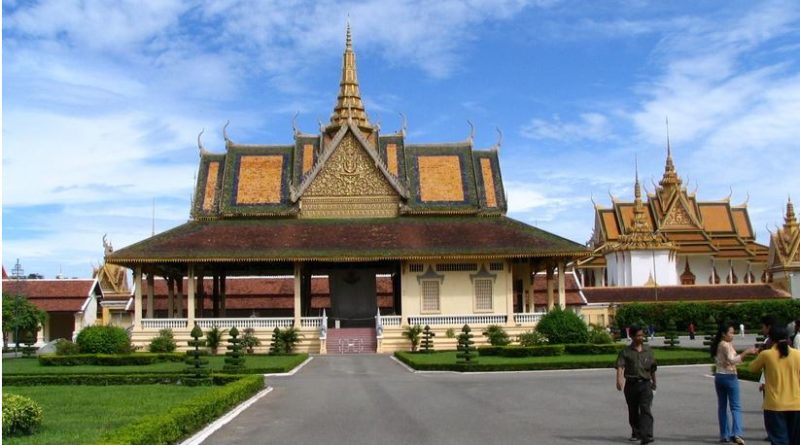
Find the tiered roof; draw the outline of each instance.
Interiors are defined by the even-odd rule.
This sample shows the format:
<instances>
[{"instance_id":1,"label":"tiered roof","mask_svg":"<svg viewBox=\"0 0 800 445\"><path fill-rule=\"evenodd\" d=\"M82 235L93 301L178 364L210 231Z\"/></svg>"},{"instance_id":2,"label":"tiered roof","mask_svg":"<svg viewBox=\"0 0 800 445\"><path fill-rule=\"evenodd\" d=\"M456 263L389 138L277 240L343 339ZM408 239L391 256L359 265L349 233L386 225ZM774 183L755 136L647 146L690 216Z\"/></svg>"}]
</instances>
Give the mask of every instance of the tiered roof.
<instances>
[{"instance_id":1,"label":"tiered roof","mask_svg":"<svg viewBox=\"0 0 800 445\"><path fill-rule=\"evenodd\" d=\"M718 259L747 259L754 262L766 262L768 250L766 246L756 243L747 208L747 202L737 206L731 205L728 198L720 201L699 201L694 193L688 192L677 172L671 154L669 144L664 174L654 192L647 194L647 202L640 204L638 199L633 202L624 202L613 199L611 208L595 205L595 228L590 244L597 253L586 265L603 265L605 261L602 254L607 243L623 243L629 240L630 234L637 233L641 235L646 233L673 244L679 254L708 254ZM643 205L642 213L637 210Z\"/></svg>"},{"instance_id":2,"label":"tiered roof","mask_svg":"<svg viewBox=\"0 0 800 445\"><path fill-rule=\"evenodd\" d=\"M191 213L192 220L177 228L107 255L107 263L129 266L142 263L280 261L369 261L387 259L438 259L456 256L480 258L561 256L574 257L586 255L584 246L505 217L507 206L498 157L499 144L487 149L475 149L471 136L463 142L431 144L408 144L403 130L389 135L381 134L379 126L370 123L361 100L350 31L348 27L339 92L329 124L317 134L306 134L295 129L293 143L282 145L251 145L234 143L225 132L225 153L210 153L200 144L199 174Z\"/></svg>"},{"instance_id":3,"label":"tiered roof","mask_svg":"<svg viewBox=\"0 0 800 445\"><path fill-rule=\"evenodd\" d=\"M800 271L800 227L796 218L793 204L790 197L787 203L783 227L778 229L775 233L771 234L768 267L771 272L786 270Z\"/></svg>"}]
</instances>

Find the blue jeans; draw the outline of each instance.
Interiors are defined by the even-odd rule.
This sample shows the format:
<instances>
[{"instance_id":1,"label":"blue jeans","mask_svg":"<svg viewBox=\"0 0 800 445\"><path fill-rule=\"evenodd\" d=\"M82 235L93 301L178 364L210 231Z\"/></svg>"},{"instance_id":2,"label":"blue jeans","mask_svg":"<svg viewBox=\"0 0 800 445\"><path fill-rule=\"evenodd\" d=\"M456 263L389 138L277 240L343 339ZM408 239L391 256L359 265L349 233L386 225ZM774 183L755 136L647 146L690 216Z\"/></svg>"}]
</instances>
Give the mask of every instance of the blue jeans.
<instances>
[{"instance_id":1,"label":"blue jeans","mask_svg":"<svg viewBox=\"0 0 800 445\"><path fill-rule=\"evenodd\" d=\"M795 445L800 443L800 411L774 411L764 410L765 425L772 445Z\"/></svg>"},{"instance_id":2,"label":"blue jeans","mask_svg":"<svg viewBox=\"0 0 800 445\"><path fill-rule=\"evenodd\" d=\"M720 439L729 439L735 436L743 436L739 385L738 378L736 374L721 374L717 373L714 378L718 404L718 416ZM729 421L728 412L729 405L732 416L732 425Z\"/></svg>"}]
</instances>

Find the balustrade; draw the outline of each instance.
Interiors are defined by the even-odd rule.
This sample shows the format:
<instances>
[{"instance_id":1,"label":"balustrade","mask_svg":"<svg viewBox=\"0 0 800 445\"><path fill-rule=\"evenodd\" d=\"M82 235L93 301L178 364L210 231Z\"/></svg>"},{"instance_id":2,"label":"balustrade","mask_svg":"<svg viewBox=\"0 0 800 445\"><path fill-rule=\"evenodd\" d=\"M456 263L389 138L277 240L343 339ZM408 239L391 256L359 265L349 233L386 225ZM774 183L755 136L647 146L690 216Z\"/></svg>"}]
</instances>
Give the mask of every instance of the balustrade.
<instances>
[{"instance_id":1,"label":"balustrade","mask_svg":"<svg viewBox=\"0 0 800 445\"><path fill-rule=\"evenodd\" d=\"M408 317L409 321L409 325L418 325L422 326L429 325L442 325L463 326L464 324L473 325L505 324L507 319L507 314L488 314L484 315L474 314L468 314L466 315L436 315L414 316Z\"/></svg>"}]
</instances>

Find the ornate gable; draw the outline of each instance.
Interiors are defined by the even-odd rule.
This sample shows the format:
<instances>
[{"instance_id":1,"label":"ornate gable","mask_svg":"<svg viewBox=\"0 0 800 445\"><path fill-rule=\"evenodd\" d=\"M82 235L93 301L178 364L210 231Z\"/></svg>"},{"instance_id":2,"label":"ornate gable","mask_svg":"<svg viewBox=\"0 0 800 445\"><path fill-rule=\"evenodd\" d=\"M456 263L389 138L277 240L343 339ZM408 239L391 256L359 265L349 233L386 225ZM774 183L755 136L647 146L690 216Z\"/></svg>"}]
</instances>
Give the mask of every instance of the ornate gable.
<instances>
[{"instance_id":1,"label":"ornate gable","mask_svg":"<svg viewBox=\"0 0 800 445\"><path fill-rule=\"evenodd\" d=\"M315 218L358 217L378 217L397 216L399 207L400 197L397 191L367 152L368 148L363 146L351 132L347 132L336 147L331 152L314 177L310 181L300 197L301 205L301 217Z\"/></svg>"},{"instance_id":2,"label":"ornate gable","mask_svg":"<svg viewBox=\"0 0 800 445\"><path fill-rule=\"evenodd\" d=\"M667 209L661 221L660 226L662 229L669 228L699 228L701 227L695 215L684 196L683 193L677 193L671 204Z\"/></svg>"}]
</instances>

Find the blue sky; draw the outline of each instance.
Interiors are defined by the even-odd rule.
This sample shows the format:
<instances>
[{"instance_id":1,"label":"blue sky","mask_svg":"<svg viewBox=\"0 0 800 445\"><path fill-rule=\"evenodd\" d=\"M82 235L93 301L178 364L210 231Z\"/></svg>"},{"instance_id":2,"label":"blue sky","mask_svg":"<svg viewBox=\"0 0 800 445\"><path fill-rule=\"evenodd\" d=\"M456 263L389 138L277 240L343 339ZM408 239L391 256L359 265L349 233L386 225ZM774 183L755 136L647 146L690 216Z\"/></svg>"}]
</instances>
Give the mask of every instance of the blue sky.
<instances>
[{"instance_id":1,"label":"blue sky","mask_svg":"<svg viewBox=\"0 0 800 445\"><path fill-rule=\"evenodd\" d=\"M230 119L229 136L239 143L291 143L291 119L297 111L300 130L312 132L329 119L338 89L346 19L349 13L362 93L370 119L389 133L401 128L400 112L407 116L409 143L465 140L469 134L468 119L474 123L476 148L494 145L499 127L504 134L501 161L511 216L579 242L589 239L594 222L591 199L608 206L610 195L631 200L635 156L646 188L662 176L665 154L665 116L669 116L673 156L680 175L701 200L749 201L750 216L760 242L768 245L767 228L781 223L787 195L800 196L800 3L793 1L487 1L282 1L77 1L30 2L3 0L3 263L9 270L18 257L27 273L86 277L101 258L103 233L119 248L150 236L154 201L157 233L187 221L198 160L196 136L204 128L204 144L210 151L223 151L222 126Z\"/></svg>"}]
</instances>

